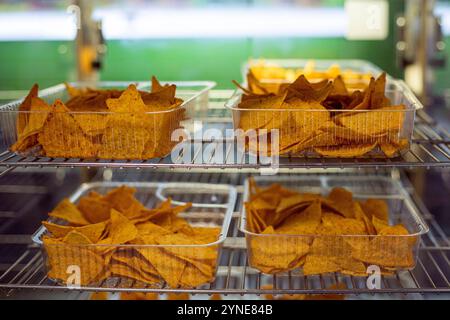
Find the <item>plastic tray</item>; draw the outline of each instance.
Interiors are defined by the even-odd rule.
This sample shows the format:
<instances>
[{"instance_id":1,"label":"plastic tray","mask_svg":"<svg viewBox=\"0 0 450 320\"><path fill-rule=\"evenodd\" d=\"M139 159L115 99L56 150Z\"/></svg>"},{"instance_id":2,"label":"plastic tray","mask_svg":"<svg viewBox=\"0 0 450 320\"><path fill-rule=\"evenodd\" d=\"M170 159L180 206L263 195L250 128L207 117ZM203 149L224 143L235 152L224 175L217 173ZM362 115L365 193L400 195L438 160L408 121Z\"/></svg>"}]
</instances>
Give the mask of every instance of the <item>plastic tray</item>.
<instances>
[{"instance_id":1,"label":"plastic tray","mask_svg":"<svg viewBox=\"0 0 450 320\"><path fill-rule=\"evenodd\" d=\"M186 81L184 82L163 82L177 85L176 97L184 100L181 106L168 111L154 112L146 112L144 124L134 118L132 113L125 113L118 115L126 121L126 125L119 126L115 125L106 126L106 118L114 113L108 112L84 112L52 113L54 121L48 122L49 129L55 132L51 138L47 138L47 142L52 145L52 150L45 153L39 148L32 148L20 154L24 156L60 158L142 160L166 156L178 142L171 139L171 133L180 127L191 127L189 123L194 121L196 112L207 107L209 92L216 84L212 81ZM31 112L23 112L18 110L22 100L19 100L0 107L0 153L12 146L18 140L16 127L17 117L21 114L31 114ZM92 87L100 89L126 89L130 83L136 83L139 90L150 91L151 85L147 82L106 82L90 83L76 82L70 84L75 87ZM69 97L66 87L62 84L51 88L40 91L40 97L49 103L59 99L65 102ZM69 126L68 122L73 122L75 118L75 125ZM82 134L76 134L80 132L81 124ZM101 127L101 131L96 130Z\"/></svg>"},{"instance_id":2,"label":"plastic tray","mask_svg":"<svg viewBox=\"0 0 450 320\"><path fill-rule=\"evenodd\" d=\"M397 143L403 141L397 152L389 157L397 156L409 150L414 128L415 115L417 110L424 107L402 80L390 80L387 84L386 96L390 99L393 105L403 104L407 107L403 110L334 110L312 109L243 109L238 107L244 93L239 88L225 105L232 113L234 130L242 129L245 133L250 129L256 130L256 136L266 133L260 129L270 124L270 130L278 130L279 142L279 148L272 149L278 151L278 155L301 156L319 156L312 147L300 144L297 150L293 149L285 150L291 141L292 137L296 137L294 141L299 142L309 137L309 134L322 128L325 121L323 120L327 113L336 117L355 115L359 117L356 130L342 131L337 128L327 128L326 132L330 135L328 141L332 139L350 141L355 144L366 145L376 145L380 143ZM385 156L380 148L375 147L364 156ZM379 126L383 132L387 123L389 127L389 133L380 136L374 133ZM242 118L251 119L251 127L246 126L241 123ZM269 144L267 150L272 150ZM277 122L271 122L274 118ZM274 125L270 123L279 123Z\"/></svg>"},{"instance_id":3,"label":"plastic tray","mask_svg":"<svg viewBox=\"0 0 450 320\"><path fill-rule=\"evenodd\" d=\"M429 229L403 187L398 181L389 178L378 176L310 176L306 177L292 176L266 176L254 177L256 184L261 187L266 187L274 183L278 183L287 188L301 192L328 195L333 187L343 187L353 193L354 200L363 200L371 198L385 200L388 205L392 225L402 223L408 230L411 235L403 236L391 236L343 235L339 236L273 235L253 233L247 230L245 207L241 216L240 229L245 235L247 244L249 266L264 272L268 266L262 265L262 262L272 261L274 273L289 271L299 269L294 266L289 268L278 265L275 256L281 257L289 252L291 255L297 246L303 254L305 245L310 245L315 239L321 239L326 247L323 251L331 257L344 260L353 255L348 245L352 241L367 241L367 247L362 248L370 252L376 252L385 257L393 258L393 265L385 270L390 272L398 270L413 269L416 265L421 236L427 233ZM394 265L396 257L403 257L409 253L409 263L401 266ZM249 179L245 184L244 201L248 201L250 193L249 188ZM407 246L407 251L403 250Z\"/></svg>"},{"instance_id":4,"label":"plastic tray","mask_svg":"<svg viewBox=\"0 0 450 320\"><path fill-rule=\"evenodd\" d=\"M85 269L90 272L89 277L95 279L92 275L93 270L89 266L98 265L94 259L104 259L104 267L108 266L108 257L111 252L120 252L121 256L127 259L127 264L133 269L145 274L146 270L138 260L130 259L138 252L147 257L158 256L158 269L163 271L165 278L152 276L146 281L111 274L109 278L99 283L94 280L85 286L107 286L111 282L124 284L131 287L153 287L158 288L170 286L167 280L180 276L180 271L184 272L183 277L196 277L196 271L186 267L184 271L179 269L180 265L173 263L174 256L168 255L161 256L160 252L183 252L186 256L201 260L204 254L208 253L208 257L211 261L211 251L214 251L216 257L215 272L208 277L204 276L204 283L198 283L198 286L209 283L215 280L221 249L226 238L234 209L237 195L235 188L230 185L193 183L144 183L100 182L84 184L68 199L75 204L81 197L93 191L104 194L113 189L125 185L137 189L136 198L149 208L155 207L159 203L170 197L173 205L182 205L188 202L193 202L192 208L179 215L188 221L191 225L199 227L221 227L221 232L216 242L202 245L77 245L53 245L44 247L42 239L49 231L43 226L33 235L33 242L40 246L45 254L47 272L51 272L51 267L46 250L52 250L54 259L62 263L70 263L75 255L77 261L82 261L81 272ZM52 279L63 285L68 284L60 280ZM95 270L99 275L106 270ZM102 253L93 256L91 252ZM51 219L50 222L59 222Z\"/></svg>"}]
</instances>

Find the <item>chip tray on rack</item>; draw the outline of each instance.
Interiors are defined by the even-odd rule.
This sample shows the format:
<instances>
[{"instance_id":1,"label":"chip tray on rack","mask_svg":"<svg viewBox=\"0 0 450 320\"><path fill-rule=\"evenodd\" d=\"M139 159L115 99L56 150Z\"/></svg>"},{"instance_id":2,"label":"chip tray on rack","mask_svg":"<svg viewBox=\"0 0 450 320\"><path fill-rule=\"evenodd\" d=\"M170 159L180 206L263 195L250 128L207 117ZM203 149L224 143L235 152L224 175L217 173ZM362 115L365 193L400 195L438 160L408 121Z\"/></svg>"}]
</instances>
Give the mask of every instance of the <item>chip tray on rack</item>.
<instances>
[{"instance_id":1,"label":"chip tray on rack","mask_svg":"<svg viewBox=\"0 0 450 320\"><path fill-rule=\"evenodd\" d=\"M189 122L193 122L197 111L207 107L209 90L215 86L214 82L203 81L160 83L154 78L151 82L105 82L87 83L79 82L56 86L39 92L36 84L24 100L16 101L0 107L0 147L7 148L22 156L48 158L143 160L167 156L179 141L172 141L172 134L176 129L190 127Z\"/></svg>"},{"instance_id":2,"label":"chip tray on rack","mask_svg":"<svg viewBox=\"0 0 450 320\"><path fill-rule=\"evenodd\" d=\"M415 267L421 236L427 233L429 229L400 183L389 178L378 176L350 176L344 177L322 176L281 176L275 177L261 176L246 181L244 197L245 204L241 218L241 230L245 235L250 266L266 274L273 274L291 271L299 271L306 275L317 275L338 272L354 276L366 276L377 270L385 275L398 270L410 270ZM278 196L281 200L274 208L269 204ZM371 185L383 186L375 190ZM367 220L367 211L373 215Z\"/></svg>"},{"instance_id":3,"label":"chip tray on rack","mask_svg":"<svg viewBox=\"0 0 450 320\"><path fill-rule=\"evenodd\" d=\"M338 74L333 78L326 78L318 82L303 75L274 89L266 87L253 73L248 73L246 87L236 84L239 88L225 106L232 112L234 129L241 134L240 139L246 141L245 149L251 153L266 156L302 156L340 158L351 158L374 157L391 158L398 157L410 149L416 112L422 105L402 80L395 80L383 73L376 78L371 77L362 89L352 89L346 84L343 74Z\"/></svg>"},{"instance_id":4,"label":"chip tray on rack","mask_svg":"<svg viewBox=\"0 0 450 320\"><path fill-rule=\"evenodd\" d=\"M99 182L83 184L70 198L63 201L50 213L50 217L33 236L33 241L43 249L48 277L65 286L100 287L119 282L122 287L161 288L191 288L213 282L215 278L221 250L226 237L232 216L236 199L236 189L230 185L193 183L140 183ZM101 217L104 200L113 207ZM123 206L131 199L137 199L130 202L129 209ZM143 215L131 214L135 211Z\"/></svg>"}]
</instances>

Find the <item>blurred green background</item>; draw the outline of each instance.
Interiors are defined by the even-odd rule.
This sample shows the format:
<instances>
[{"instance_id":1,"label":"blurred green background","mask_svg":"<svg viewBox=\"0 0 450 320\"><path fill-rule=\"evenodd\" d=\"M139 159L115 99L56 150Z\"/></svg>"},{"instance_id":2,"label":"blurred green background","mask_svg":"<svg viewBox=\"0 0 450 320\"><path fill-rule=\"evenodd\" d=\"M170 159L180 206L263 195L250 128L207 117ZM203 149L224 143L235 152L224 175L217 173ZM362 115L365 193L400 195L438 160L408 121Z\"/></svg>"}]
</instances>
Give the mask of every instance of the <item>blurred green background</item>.
<instances>
[{"instance_id":1,"label":"blurred green background","mask_svg":"<svg viewBox=\"0 0 450 320\"><path fill-rule=\"evenodd\" d=\"M164 80L215 80L220 88L232 88L231 80L241 78L241 66L249 57L258 58L325 58L366 59L378 65L396 77L402 77L402 72L396 64L395 47L395 33L393 25L394 18L403 11L403 1L390 0L390 36L384 41L348 41L343 38L303 38L251 39L247 38L237 39L182 39L120 40L108 41L108 50L101 75L101 80L140 80L149 79L153 74ZM43 88L65 81L75 79L75 61L73 41L33 41L31 42L0 42L0 90L25 90L37 81ZM450 87L450 65L446 69L438 72L437 91ZM333 6L343 6L344 0L323 0L320 5ZM448 54L450 52L450 37L446 38ZM1 10L8 10L9 6L2 6ZM195 1L199 3L209 1Z\"/></svg>"}]
</instances>

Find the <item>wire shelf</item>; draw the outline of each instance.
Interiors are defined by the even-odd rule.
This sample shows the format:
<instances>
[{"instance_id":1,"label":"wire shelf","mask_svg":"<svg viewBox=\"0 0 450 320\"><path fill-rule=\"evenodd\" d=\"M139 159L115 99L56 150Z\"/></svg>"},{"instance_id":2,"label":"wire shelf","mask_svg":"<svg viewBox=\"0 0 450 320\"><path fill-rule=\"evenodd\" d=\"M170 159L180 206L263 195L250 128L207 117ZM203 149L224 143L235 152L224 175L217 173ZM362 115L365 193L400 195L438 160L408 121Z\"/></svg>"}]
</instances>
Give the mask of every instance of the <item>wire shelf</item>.
<instances>
[{"instance_id":1,"label":"wire shelf","mask_svg":"<svg viewBox=\"0 0 450 320\"><path fill-rule=\"evenodd\" d=\"M0 167L4 168L0 175L6 174L8 169L20 167L31 167L40 168L44 167L85 168L144 168L157 169L161 168L176 169L223 169L227 168L238 169L249 169L258 170L264 168L270 168L271 164L258 158L254 159L247 155L240 156L235 147L227 148L225 139L211 141L190 140L201 144L201 147L193 143L186 150L182 150L173 160L171 156L164 158L159 158L143 161L120 160L58 158L30 157L19 156L7 150L0 155ZM432 118L422 111L418 111L416 121L411 148L408 152L397 158L387 159L374 156L352 159L316 157L281 157L277 166L281 168L291 169L296 168L336 168L340 169L351 168L437 168L450 167L450 133L436 123ZM196 119L202 122L204 128L215 128L223 131L232 128L231 114L222 105L233 92L229 91L211 91L208 110L200 113ZM219 143L224 146L223 156L216 157L217 148L211 146ZM191 152L189 160L184 159L183 152ZM209 146L211 151L203 151Z\"/></svg>"},{"instance_id":2,"label":"wire shelf","mask_svg":"<svg viewBox=\"0 0 450 320\"><path fill-rule=\"evenodd\" d=\"M369 294L429 294L450 293L450 239L424 206L419 198L413 194L412 198L430 227L430 232L422 238L423 244L420 250L418 264L413 271L398 271L394 275L382 277L381 290L369 290L366 285L366 279L343 275L337 273L320 276L304 276L298 272L287 273L270 276L262 274L248 266L244 237L238 230L238 220L242 202L237 201L228 237L224 245L218 271L218 275L214 283L193 289L156 289L139 286L135 282L126 280L104 283L97 287L85 287L74 289L58 285L47 278L43 257L39 248L23 237L0 236L0 257L9 257L7 261L0 259L0 294L11 295L21 289L30 289L57 292L110 292L114 293L123 292L186 293L198 295L203 294L245 295L318 294L342 294L351 296ZM236 183L239 194L239 200L242 198L242 184L247 174L194 174L171 174L172 179L179 181L194 179L216 183ZM164 173L157 177L144 172L137 174L119 174L119 179L124 175L129 181L133 176L137 181L145 177L158 180ZM346 289L329 289L332 284L345 283ZM375 182L370 187L380 188Z\"/></svg>"}]
</instances>

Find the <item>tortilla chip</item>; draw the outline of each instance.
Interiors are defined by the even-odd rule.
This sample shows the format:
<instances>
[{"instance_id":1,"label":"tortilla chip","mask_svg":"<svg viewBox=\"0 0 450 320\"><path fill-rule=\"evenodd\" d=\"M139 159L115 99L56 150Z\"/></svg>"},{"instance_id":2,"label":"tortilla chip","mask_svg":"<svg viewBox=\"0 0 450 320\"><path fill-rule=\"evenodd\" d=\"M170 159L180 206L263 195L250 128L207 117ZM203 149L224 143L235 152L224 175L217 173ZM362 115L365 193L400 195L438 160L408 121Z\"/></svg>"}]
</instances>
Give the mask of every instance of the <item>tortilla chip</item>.
<instances>
[{"instance_id":1,"label":"tortilla chip","mask_svg":"<svg viewBox=\"0 0 450 320\"><path fill-rule=\"evenodd\" d=\"M382 221L384 221L387 225L389 222L389 210L388 206L386 202L382 200L372 199L365 200L367 201L361 203L361 206L365 213L368 217L370 219L373 217L375 217Z\"/></svg>"},{"instance_id":2,"label":"tortilla chip","mask_svg":"<svg viewBox=\"0 0 450 320\"><path fill-rule=\"evenodd\" d=\"M135 280L145 284L148 284L152 286L156 286L161 284L161 279L150 274L144 272L140 272L136 270L130 266L126 264L113 262L108 266L112 276L116 276L123 277Z\"/></svg>"},{"instance_id":3,"label":"tortilla chip","mask_svg":"<svg viewBox=\"0 0 450 320\"><path fill-rule=\"evenodd\" d=\"M378 233L377 232L370 218L369 218L361 207L360 203L356 202L353 203L354 207L355 219L362 221L365 225L367 233L370 235L375 235Z\"/></svg>"},{"instance_id":4,"label":"tortilla chip","mask_svg":"<svg viewBox=\"0 0 450 320\"><path fill-rule=\"evenodd\" d=\"M71 224L82 226L90 224L89 223L75 205L67 199L62 200L57 206L48 216L64 220Z\"/></svg>"},{"instance_id":5,"label":"tortilla chip","mask_svg":"<svg viewBox=\"0 0 450 320\"><path fill-rule=\"evenodd\" d=\"M214 281L214 277L211 271L211 275L206 275L197 268L194 266L188 263L185 267L180 279L180 284L184 287L190 288L194 288L211 282Z\"/></svg>"},{"instance_id":6,"label":"tortilla chip","mask_svg":"<svg viewBox=\"0 0 450 320\"><path fill-rule=\"evenodd\" d=\"M28 113L31 109L33 99L38 97L39 88L38 84L34 84L27 96L26 96L24 100L19 107L19 114L17 120L17 132L19 136L23 133L29 122L29 118L30 114Z\"/></svg>"},{"instance_id":7,"label":"tortilla chip","mask_svg":"<svg viewBox=\"0 0 450 320\"><path fill-rule=\"evenodd\" d=\"M62 241L67 244L70 245L87 245L92 244L92 241L85 235L75 230L74 230L70 232L63 238L63 240Z\"/></svg>"},{"instance_id":8,"label":"tortilla chip","mask_svg":"<svg viewBox=\"0 0 450 320\"><path fill-rule=\"evenodd\" d=\"M57 100L53 107L54 111L49 116L43 130L39 135L38 141L42 146L47 157L60 157L85 158L94 157L96 154L98 146L95 141L86 137L81 128L70 113L66 106L61 101Z\"/></svg>"},{"instance_id":9,"label":"tortilla chip","mask_svg":"<svg viewBox=\"0 0 450 320\"><path fill-rule=\"evenodd\" d=\"M307 255L305 263L303 267L303 273L305 276L312 275L317 275L327 273L332 273L340 271L340 267L334 260L323 256L312 254Z\"/></svg>"},{"instance_id":10,"label":"tortilla chip","mask_svg":"<svg viewBox=\"0 0 450 320\"><path fill-rule=\"evenodd\" d=\"M375 143L373 144L347 145L336 146L330 147L315 147L314 150L319 154L326 157L345 158L360 157L365 155L376 148L377 144Z\"/></svg>"},{"instance_id":11,"label":"tortilla chip","mask_svg":"<svg viewBox=\"0 0 450 320\"><path fill-rule=\"evenodd\" d=\"M283 223L281 226L275 229L275 232L279 234L287 234L293 235L297 234L304 235L314 235L317 228L321 222L322 213L321 212L321 205L319 201L314 201L309 207L302 212L290 215Z\"/></svg>"},{"instance_id":12,"label":"tortilla chip","mask_svg":"<svg viewBox=\"0 0 450 320\"><path fill-rule=\"evenodd\" d=\"M328 196L328 198L322 203L326 206L336 212L347 218L354 218L355 216L353 204L353 198L352 193L347 190L343 188L333 188L333 189Z\"/></svg>"},{"instance_id":13,"label":"tortilla chip","mask_svg":"<svg viewBox=\"0 0 450 320\"><path fill-rule=\"evenodd\" d=\"M130 220L115 209L111 209L111 214L110 231L109 231L112 244L117 245L124 244L135 239L137 237L138 231L134 224Z\"/></svg>"},{"instance_id":14,"label":"tortilla chip","mask_svg":"<svg viewBox=\"0 0 450 320\"><path fill-rule=\"evenodd\" d=\"M403 105L399 105L395 106L389 106L365 112L353 112L337 118L338 125L351 129L356 132L369 136L378 136L387 132L400 132L403 126L406 107Z\"/></svg>"},{"instance_id":15,"label":"tortilla chip","mask_svg":"<svg viewBox=\"0 0 450 320\"><path fill-rule=\"evenodd\" d=\"M81 234L88 238L91 243L97 243L100 239L106 229L107 223L105 222L100 223L96 224L92 224L81 227L64 226L44 221L42 223L46 228L52 235L53 237L58 238L63 238L73 231Z\"/></svg>"},{"instance_id":16,"label":"tortilla chip","mask_svg":"<svg viewBox=\"0 0 450 320\"><path fill-rule=\"evenodd\" d=\"M87 197L82 197L77 205L78 209L82 212L83 216L90 222L95 224L96 223L104 222L110 218L111 204L110 206L109 202L101 197L100 198L95 196L88 195Z\"/></svg>"},{"instance_id":17,"label":"tortilla chip","mask_svg":"<svg viewBox=\"0 0 450 320\"><path fill-rule=\"evenodd\" d=\"M68 281L72 273L68 273L73 265L80 268L80 285L89 285L103 270L104 266L104 262L100 255L96 254L84 246L66 245L62 242L58 240L45 237L43 240L44 246L47 253L49 270L48 275L49 278L58 280L64 283Z\"/></svg>"},{"instance_id":18,"label":"tortilla chip","mask_svg":"<svg viewBox=\"0 0 450 320\"><path fill-rule=\"evenodd\" d=\"M184 271L186 264L184 261L165 252L161 249L157 248L138 248L137 251L152 265L153 265L160 275L171 288L177 288L180 282L181 277Z\"/></svg>"}]
</instances>

